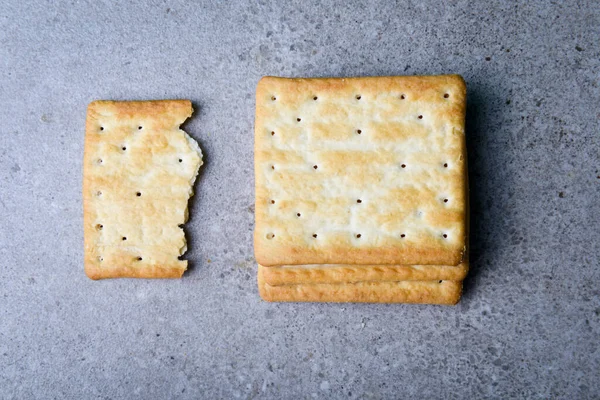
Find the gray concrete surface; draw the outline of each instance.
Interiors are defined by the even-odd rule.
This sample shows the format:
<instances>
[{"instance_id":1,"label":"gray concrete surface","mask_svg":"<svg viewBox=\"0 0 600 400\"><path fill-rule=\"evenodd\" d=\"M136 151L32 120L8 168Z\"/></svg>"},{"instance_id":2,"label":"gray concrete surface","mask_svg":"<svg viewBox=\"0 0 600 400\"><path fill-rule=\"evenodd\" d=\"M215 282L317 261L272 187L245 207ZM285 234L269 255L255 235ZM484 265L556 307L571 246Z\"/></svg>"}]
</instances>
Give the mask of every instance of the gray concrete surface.
<instances>
[{"instance_id":1,"label":"gray concrete surface","mask_svg":"<svg viewBox=\"0 0 600 400\"><path fill-rule=\"evenodd\" d=\"M188 2L21 1L11 0L0 3L0 399L334 398L600 398L600 264L600 2L532 2L388 2ZM262 75L303 76L336 76L461 73L468 83L468 133L472 212L472 270L462 302L456 307L386 305L268 304L258 298L252 247L253 211L252 132L255 84ZM192 268L181 281L120 280L93 282L83 275L81 176L85 107L92 99L154 99L191 98L198 112L184 127L201 143L207 161L192 202L192 218L187 227Z\"/></svg>"}]
</instances>

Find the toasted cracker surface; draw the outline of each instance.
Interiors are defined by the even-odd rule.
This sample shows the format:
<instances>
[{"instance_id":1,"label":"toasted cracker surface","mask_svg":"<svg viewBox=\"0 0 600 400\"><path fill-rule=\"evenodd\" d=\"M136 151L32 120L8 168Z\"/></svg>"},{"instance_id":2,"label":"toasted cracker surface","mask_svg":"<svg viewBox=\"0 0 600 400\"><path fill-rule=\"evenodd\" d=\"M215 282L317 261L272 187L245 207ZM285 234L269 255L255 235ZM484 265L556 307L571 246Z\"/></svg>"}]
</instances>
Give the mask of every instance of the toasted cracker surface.
<instances>
[{"instance_id":1,"label":"toasted cracker surface","mask_svg":"<svg viewBox=\"0 0 600 400\"><path fill-rule=\"evenodd\" d=\"M178 127L193 113L191 102L187 100L121 102L111 101L94 101L88 107L84 153L83 200L84 204L85 272L92 279L125 277L148 278L179 278L187 268L187 261L178 259L186 250L185 235L180 225L186 222L188 200L193 194L193 185L202 161L202 153L196 142Z\"/></svg>"},{"instance_id":2,"label":"toasted cracker surface","mask_svg":"<svg viewBox=\"0 0 600 400\"><path fill-rule=\"evenodd\" d=\"M460 76L299 79L265 77L258 84L256 96L255 147L256 208L255 255L258 263L267 266L310 264L332 264L457 265L463 261L466 242L466 157L464 127L466 92L464 81Z\"/></svg>"}]
</instances>

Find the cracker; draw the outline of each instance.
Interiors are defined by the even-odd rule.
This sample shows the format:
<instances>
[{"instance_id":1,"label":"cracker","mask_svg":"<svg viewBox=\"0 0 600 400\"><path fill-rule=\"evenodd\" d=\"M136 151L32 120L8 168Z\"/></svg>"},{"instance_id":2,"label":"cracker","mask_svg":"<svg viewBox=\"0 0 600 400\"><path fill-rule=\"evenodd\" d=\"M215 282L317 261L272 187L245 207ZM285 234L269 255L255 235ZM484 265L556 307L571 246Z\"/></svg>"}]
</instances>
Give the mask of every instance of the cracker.
<instances>
[{"instance_id":1,"label":"cracker","mask_svg":"<svg viewBox=\"0 0 600 400\"><path fill-rule=\"evenodd\" d=\"M258 84L256 98L255 142L256 224L254 240L257 263L267 266L313 264L459 265L465 252L467 187L464 124L467 90L461 76L450 76L349 78L343 79L292 79L265 77Z\"/></svg>"},{"instance_id":2,"label":"cracker","mask_svg":"<svg viewBox=\"0 0 600 400\"><path fill-rule=\"evenodd\" d=\"M409 266L403 265L294 265L262 268L263 278L266 283L272 286L325 283L349 283L374 281L424 281L443 280L460 281L465 278L469 269L469 262L464 262L456 266L424 265Z\"/></svg>"},{"instance_id":3,"label":"cracker","mask_svg":"<svg viewBox=\"0 0 600 400\"><path fill-rule=\"evenodd\" d=\"M410 303L454 305L460 300L462 289L462 281L416 281L376 282L341 283L333 284L308 284L272 286L265 283L263 273L266 268L259 265L258 270L258 284L260 296L266 301L275 302L349 302L372 303Z\"/></svg>"},{"instance_id":4,"label":"cracker","mask_svg":"<svg viewBox=\"0 0 600 400\"><path fill-rule=\"evenodd\" d=\"M197 143L178 127L194 112L189 100L167 100L163 101L134 101L130 102L94 101L88 106L84 154L83 180L85 273L92 279L125 277L148 278L179 278L187 268L187 261L178 259L186 250L184 231L180 227L188 218L187 201L193 194L193 185L202 162L202 153Z\"/></svg>"}]
</instances>

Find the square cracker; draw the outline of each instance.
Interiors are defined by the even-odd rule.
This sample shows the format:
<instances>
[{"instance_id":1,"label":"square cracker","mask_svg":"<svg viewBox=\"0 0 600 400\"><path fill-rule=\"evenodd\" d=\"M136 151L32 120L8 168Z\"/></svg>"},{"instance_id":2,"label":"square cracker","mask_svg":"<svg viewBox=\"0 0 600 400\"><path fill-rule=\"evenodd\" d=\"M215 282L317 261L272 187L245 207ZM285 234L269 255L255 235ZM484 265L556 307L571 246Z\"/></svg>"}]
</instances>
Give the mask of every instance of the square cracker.
<instances>
[{"instance_id":1,"label":"square cracker","mask_svg":"<svg viewBox=\"0 0 600 400\"><path fill-rule=\"evenodd\" d=\"M460 75L436 76L300 79L265 77L257 85L255 133L256 224L254 242L256 261L265 266L319 264L459 265L465 252L467 187L464 124L466 101L466 87Z\"/></svg>"},{"instance_id":2,"label":"square cracker","mask_svg":"<svg viewBox=\"0 0 600 400\"><path fill-rule=\"evenodd\" d=\"M274 267L266 267L262 270L264 282L272 286L303 284L330 283L344 283L390 281L430 281L441 280L462 281L467 275L469 268L469 263L465 261L457 266L423 265L410 266L402 265L293 265Z\"/></svg>"},{"instance_id":3,"label":"square cracker","mask_svg":"<svg viewBox=\"0 0 600 400\"><path fill-rule=\"evenodd\" d=\"M92 279L125 277L148 278L179 278L187 268L187 261L178 259L187 249L182 225L188 218L187 201L193 194L193 184L202 163L202 154L198 144L178 127L194 112L189 100L167 100L162 101L134 101L130 102L94 101L88 106L84 152L83 183L85 272Z\"/></svg>"},{"instance_id":4,"label":"square cracker","mask_svg":"<svg viewBox=\"0 0 600 400\"><path fill-rule=\"evenodd\" d=\"M453 305L459 302L462 292L462 281L413 281L379 282L338 283L330 284L307 284L272 286L264 281L263 272L268 268L258 265L258 284L260 296L266 301L275 302L349 302L372 303L409 303Z\"/></svg>"}]
</instances>

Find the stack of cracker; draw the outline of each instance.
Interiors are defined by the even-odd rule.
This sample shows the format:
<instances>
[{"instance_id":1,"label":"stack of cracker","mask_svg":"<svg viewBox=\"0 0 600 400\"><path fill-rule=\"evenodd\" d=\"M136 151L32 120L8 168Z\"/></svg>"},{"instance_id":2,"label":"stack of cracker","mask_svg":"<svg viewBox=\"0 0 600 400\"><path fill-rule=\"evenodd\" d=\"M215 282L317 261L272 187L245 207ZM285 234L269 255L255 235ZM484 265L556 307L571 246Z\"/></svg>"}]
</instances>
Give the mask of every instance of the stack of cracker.
<instances>
[{"instance_id":1,"label":"stack of cracker","mask_svg":"<svg viewBox=\"0 0 600 400\"><path fill-rule=\"evenodd\" d=\"M270 301L358 302L456 304L461 296L462 282L468 271L467 246L467 171L464 127L466 103L466 87L460 75L443 76L383 77L332 79L293 79L266 77L259 82L256 95L255 146L256 203L255 254L258 265L258 285L261 298Z\"/></svg>"}]
</instances>

